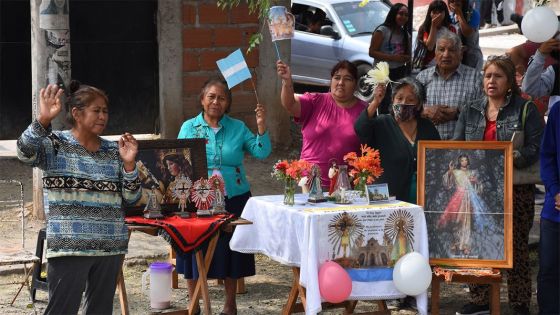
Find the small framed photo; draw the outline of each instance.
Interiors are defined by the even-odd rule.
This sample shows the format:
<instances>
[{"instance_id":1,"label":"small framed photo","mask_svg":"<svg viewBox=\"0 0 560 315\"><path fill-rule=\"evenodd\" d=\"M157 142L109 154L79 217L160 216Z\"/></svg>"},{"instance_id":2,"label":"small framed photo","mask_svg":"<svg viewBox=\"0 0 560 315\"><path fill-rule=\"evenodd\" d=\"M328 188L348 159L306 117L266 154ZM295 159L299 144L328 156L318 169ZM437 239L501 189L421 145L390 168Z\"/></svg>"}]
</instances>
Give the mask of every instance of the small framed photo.
<instances>
[{"instance_id":1,"label":"small framed photo","mask_svg":"<svg viewBox=\"0 0 560 315\"><path fill-rule=\"evenodd\" d=\"M380 202L389 200L389 191L387 183L380 183L382 184L377 184L367 185L368 194L368 198L370 203Z\"/></svg>"}]
</instances>

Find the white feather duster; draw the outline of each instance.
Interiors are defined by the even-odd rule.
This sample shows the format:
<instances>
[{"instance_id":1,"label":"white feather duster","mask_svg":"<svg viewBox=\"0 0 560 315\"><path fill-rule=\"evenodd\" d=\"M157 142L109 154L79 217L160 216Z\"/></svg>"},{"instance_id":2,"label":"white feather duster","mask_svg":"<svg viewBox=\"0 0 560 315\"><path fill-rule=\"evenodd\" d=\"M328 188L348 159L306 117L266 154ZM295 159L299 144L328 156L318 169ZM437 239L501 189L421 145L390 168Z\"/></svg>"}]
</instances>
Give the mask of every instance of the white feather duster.
<instances>
[{"instance_id":1,"label":"white feather duster","mask_svg":"<svg viewBox=\"0 0 560 315\"><path fill-rule=\"evenodd\" d=\"M374 69L369 70L367 74L367 77L364 82L372 86L375 86L379 84L386 84L390 82L392 82L389 77L390 68L387 62L379 62Z\"/></svg>"}]
</instances>

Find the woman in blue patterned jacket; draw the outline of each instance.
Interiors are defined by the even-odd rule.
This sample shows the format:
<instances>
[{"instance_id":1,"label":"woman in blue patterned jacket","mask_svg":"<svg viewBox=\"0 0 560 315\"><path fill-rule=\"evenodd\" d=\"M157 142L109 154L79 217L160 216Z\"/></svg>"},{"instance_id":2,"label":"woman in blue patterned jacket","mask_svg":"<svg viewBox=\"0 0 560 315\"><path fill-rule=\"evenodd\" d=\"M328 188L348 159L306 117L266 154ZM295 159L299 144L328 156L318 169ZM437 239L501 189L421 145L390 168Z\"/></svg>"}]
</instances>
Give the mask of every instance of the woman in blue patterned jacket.
<instances>
[{"instance_id":1,"label":"woman in blue patterned jacket","mask_svg":"<svg viewBox=\"0 0 560 315\"><path fill-rule=\"evenodd\" d=\"M100 138L108 122L108 100L106 94L99 89L72 81L66 104L68 121L72 124L71 130L53 131L50 123L62 110L61 96L64 91L54 84L40 90L40 106L38 116L23 133L17 142L18 158L25 163L43 170L43 187L46 191L44 200L47 219L47 246L49 302L45 314L78 314L82 296L85 289L84 314L111 314L117 278L128 243L128 234L124 220L123 203L134 203L141 194L135 160L138 148L135 138L129 133L123 134L117 143Z\"/></svg>"}]
</instances>

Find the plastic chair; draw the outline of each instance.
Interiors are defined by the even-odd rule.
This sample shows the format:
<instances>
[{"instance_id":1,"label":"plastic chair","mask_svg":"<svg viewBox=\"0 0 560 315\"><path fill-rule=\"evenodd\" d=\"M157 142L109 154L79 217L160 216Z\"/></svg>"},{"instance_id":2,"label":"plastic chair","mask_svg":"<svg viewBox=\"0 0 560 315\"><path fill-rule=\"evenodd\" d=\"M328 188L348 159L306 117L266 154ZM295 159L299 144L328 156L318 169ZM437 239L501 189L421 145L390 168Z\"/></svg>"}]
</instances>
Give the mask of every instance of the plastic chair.
<instances>
[{"instance_id":1,"label":"plastic chair","mask_svg":"<svg viewBox=\"0 0 560 315\"><path fill-rule=\"evenodd\" d=\"M34 264L34 267L31 286L32 286L31 295L33 301L37 300L36 299L36 290L48 291L48 285L46 277L41 276L41 270L43 262L43 258L45 245L46 235L46 229L42 228L39 232L37 238L36 250L35 255L39 258L38 262Z\"/></svg>"},{"instance_id":2,"label":"plastic chair","mask_svg":"<svg viewBox=\"0 0 560 315\"><path fill-rule=\"evenodd\" d=\"M0 249L0 266L6 266L23 265L23 279L19 282L15 282L20 286L10 305L14 303L24 286L27 286L31 303L36 313L35 306L31 297L31 289L29 280L34 268L34 264L38 262L39 258L31 252L25 249L25 222L23 185L20 181L12 180L0 180L0 192L3 192L0 196L0 221L5 222L14 222L13 226L10 225L3 233L16 232L18 224L21 224L21 244L4 244ZM19 216L15 221L13 218Z\"/></svg>"}]
</instances>

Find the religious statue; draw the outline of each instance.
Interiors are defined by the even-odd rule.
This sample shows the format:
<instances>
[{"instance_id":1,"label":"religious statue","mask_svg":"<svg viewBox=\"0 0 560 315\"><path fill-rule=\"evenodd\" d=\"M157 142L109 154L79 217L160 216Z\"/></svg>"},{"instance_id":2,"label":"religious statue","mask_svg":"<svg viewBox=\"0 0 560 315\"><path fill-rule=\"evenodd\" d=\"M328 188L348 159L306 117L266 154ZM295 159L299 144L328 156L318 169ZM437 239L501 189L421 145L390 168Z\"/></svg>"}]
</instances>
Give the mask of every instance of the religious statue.
<instances>
[{"instance_id":1,"label":"religious statue","mask_svg":"<svg viewBox=\"0 0 560 315\"><path fill-rule=\"evenodd\" d=\"M310 182L309 196L308 201L316 203L321 202L325 202L326 198L324 197L321 185L321 173L319 168L317 165L313 165L311 170L309 182Z\"/></svg>"},{"instance_id":2,"label":"religious statue","mask_svg":"<svg viewBox=\"0 0 560 315\"><path fill-rule=\"evenodd\" d=\"M195 204L197 208L196 216L203 217L207 217L212 215L209 209L214 199L215 193L211 186L211 183L207 180L203 178L199 178L193 185L191 193L191 199Z\"/></svg>"},{"instance_id":3,"label":"religious statue","mask_svg":"<svg viewBox=\"0 0 560 315\"><path fill-rule=\"evenodd\" d=\"M181 174L175 180L175 184L173 188L173 197L179 200L178 209L181 211L176 214L182 217L190 217L190 213L185 211L187 204L189 193L192 186L192 181L187 177Z\"/></svg>"},{"instance_id":4,"label":"religious statue","mask_svg":"<svg viewBox=\"0 0 560 315\"><path fill-rule=\"evenodd\" d=\"M330 180L329 191L329 196L332 196L333 192L334 192L339 172L337 164L335 159L331 159L329 162L331 165L328 172L328 176Z\"/></svg>"},{"instance_id":5,"label":"religious statue","mask_svg":"<svg viewBox=\"0 0 560 315\"><path fill-rule=\"evenodd\" d=\"M227 213L225 206L225 197L224 193L225 189L225 184L222 176L216 175L212 175L209 180L211 186L214 191L214 199L212 203L212 214L220 214Z\"/></svg>"},{"instance_id":6,"label":"religious statue","mask_svg":"<svg viewBox=\"0 0 560 315\"><path fill-rule=\"evenodd\" d=\"M157 197L155 193L155 187L148 191L148 199L145 207L143 211L143 215L145 218L152 219L162 218L164 217L161 212L161 206L157 199Z\"/></svg>"}]
</instances>

